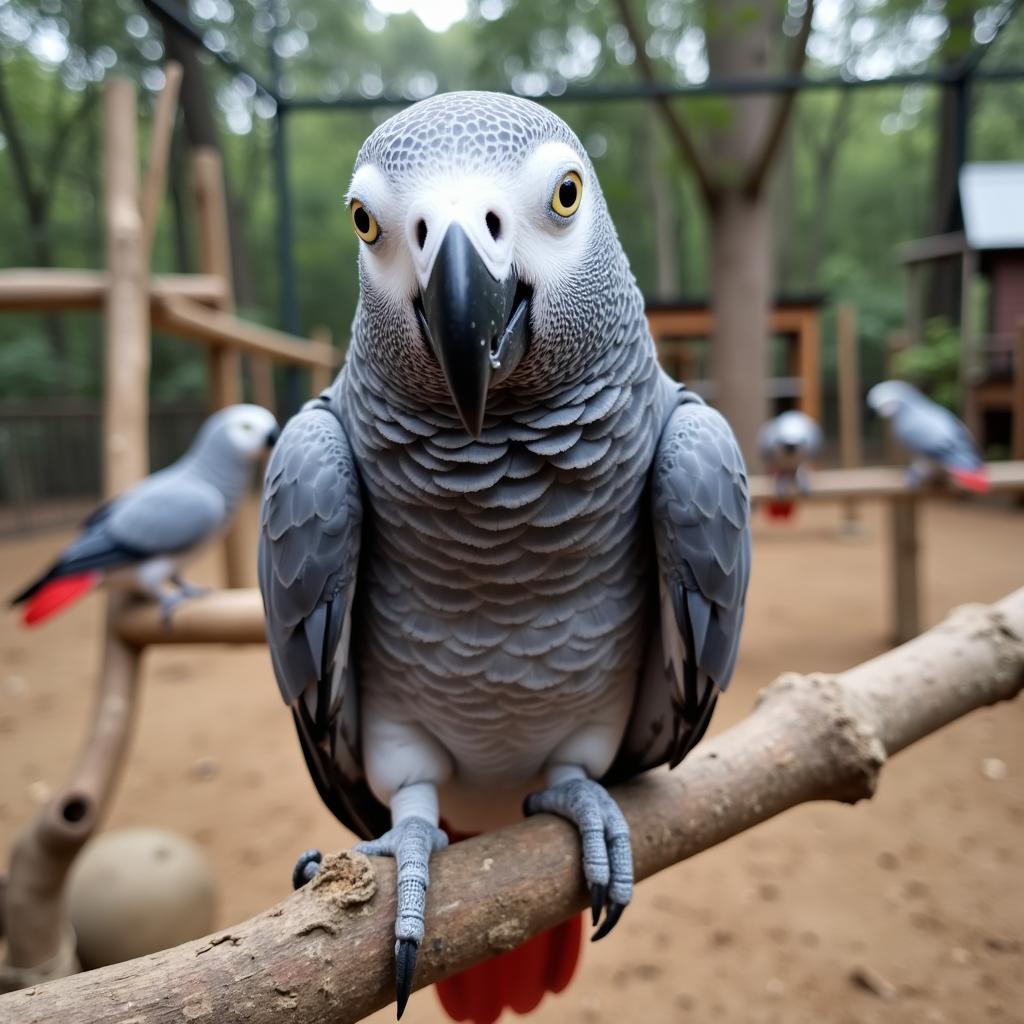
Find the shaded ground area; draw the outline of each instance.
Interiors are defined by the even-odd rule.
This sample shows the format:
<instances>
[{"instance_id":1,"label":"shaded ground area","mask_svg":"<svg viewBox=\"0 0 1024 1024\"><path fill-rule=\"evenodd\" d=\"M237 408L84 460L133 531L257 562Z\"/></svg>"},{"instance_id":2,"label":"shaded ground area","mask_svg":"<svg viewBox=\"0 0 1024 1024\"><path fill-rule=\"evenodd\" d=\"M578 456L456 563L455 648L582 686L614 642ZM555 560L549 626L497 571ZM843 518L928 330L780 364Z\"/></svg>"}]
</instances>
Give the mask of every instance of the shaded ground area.
<instances>
[{"instance_id":1,"label":"shaded ground area","mask_svg":"<svg viewBox=\"0 0 1024 1024\"><path fill-rule=\"evenodd\" d=\"M885 770L877 799L853 808L821 804L800 808L643 884L614 936L584 952L583 966L571 988L532 1017L536 1022L701 1021L861 1024L903 1022L1024 1022L1024 703L979 712L902 755ZM156 824L190 835L208 852L221 886L220 920L225 926L284 897L296 853L311 845L334 849L351 841L320 803L309 780L263 649L179 649L148 654L144 696L133 753L110 825ZM877 508L867 506L862 537L837 538L838 509L803 509L794 528L758 526L748 624L736 680L712 727L720 730L749 712L758 689L783 670L839 670L883 651L888 620L883 520ZM89 712L98 649L100 601L93 598L41 630L23 633L9 613L0 618L0 854L5 859L14 831L68 772ZM1006 509L933 501L923 521L924 615L930 625L960 602L993 600L1024 583L1024 516ZM65 535L50 534L0 546L4 593L11 593L45 563ZM404 1019L413 1023L443 1020L432 992L415 995ZM197 579L216 580L217 560L212 555L197 567ZM393 1021L389 1009L371 1019ZM850 978L867 973L867 988Z\"/></svg>"}]
</instances>

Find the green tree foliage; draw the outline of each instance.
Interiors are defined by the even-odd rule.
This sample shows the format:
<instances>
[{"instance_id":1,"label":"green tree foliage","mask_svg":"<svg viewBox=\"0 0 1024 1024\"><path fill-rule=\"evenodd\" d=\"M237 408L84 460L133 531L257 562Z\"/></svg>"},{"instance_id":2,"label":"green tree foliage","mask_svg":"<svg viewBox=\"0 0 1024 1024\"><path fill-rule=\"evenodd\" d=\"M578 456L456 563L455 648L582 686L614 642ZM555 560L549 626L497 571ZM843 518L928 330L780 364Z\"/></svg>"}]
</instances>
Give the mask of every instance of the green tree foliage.
<instances>
[{"instance_id":1,"label":"green tree foliage","mask_svg":"<svg viewBox=\"0 0 1024 1024\"><path fill-rule=\"evenodd\" d=\"M384 15L371 1L279 0L276 26L265 0L190 0L190 13L210 44L242 59L262 80L271 80L270 47L275 46L284 72L280 88L289 97L402 96L411 100L453 88L493 87L526 93L638 81L631 44L609 0L553 4L543 0L468 0L468 15L442 34L429 31L414 14ZM930 86L856 90L837 119L839 96L834 91L810 91L800 96L776 187L779 288L791 292L822 291L830 303L851 300L858 306L867 383L881 375L885 336L902 322L903 282L893 254L897 244L927 232L931 217L938 90ZM55 266L85 267L102 265L99 88L111 72L138 80L144 146L163 53L160 31L138 0L0 0L0 71L36 185L49 195L45 231ZM677 232L680 297L706 295L708 234L692 181L646 107L630 102L562 103L555 109L572 124L591 153L635 274L646 293L656 291L656 212L651 167L666 182ZM355 155L365 135L394 109L382 108L290 113L288 143L301 314L305 330L324 322L344 342L356 303L355 244L343 200ZM987 40L1006 4L963 0L842 0L819 8L808 49L808 74L866 77L939 66L946 43L960 53ZM278 323L279 280L275 259L276 206L273 190L271 102L249 81L207 58L207 74L222 125L227 168L241 208L257 303L241 312L266 323ZM97 393L100 384L98 319L83 315L62 318L68 344L63 356L54 350L47 325L39 317L0 316L0 397ZM648 47L677 82L699 82L706 74L703 28L714 7L703 0L647 0ZM972 89L971 159L1024 160L1024 83L991 82ZM6 130L0 127L0 266L26 266L40 261ZM206 373L198 351L186 343L159 338L154 350L154 394L169 398L202 394ZM194 224L176 224L171 201L165 205L153 261L158 272L184 269L179 234L195 244ZM720 97L676 100L696 132L705 135L731 117L730 101ZM984 66L1019 63L1024 47L1024 16L1017 14L986 57ZM822 153L835 141L828 188L822 189ZM787 31L799 22L804 0L788 0ZM187 199L181 164L172 182Z\"/></svg>"}]
</instances>

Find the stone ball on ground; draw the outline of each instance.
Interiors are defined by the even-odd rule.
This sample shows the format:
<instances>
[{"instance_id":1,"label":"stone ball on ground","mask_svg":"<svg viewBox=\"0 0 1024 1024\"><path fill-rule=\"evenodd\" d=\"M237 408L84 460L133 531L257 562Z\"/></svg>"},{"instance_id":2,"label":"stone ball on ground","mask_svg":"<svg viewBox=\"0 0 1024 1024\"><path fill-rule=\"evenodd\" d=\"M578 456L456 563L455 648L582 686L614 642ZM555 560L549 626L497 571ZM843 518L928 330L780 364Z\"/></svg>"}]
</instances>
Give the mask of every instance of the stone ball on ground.
<instances>
[{"instance_id":1,"label":"stone ball on ground","mask_svg":"<svg viewBox=\"0 0 1024 1024\"><path fill-rule=\"evenodd\" d=\"M85 970L116 963L165 949L209 933L215 925L216 887L213 872L202 850L190 839L169 831L151 828L131 828L104 833L86 845L74 864L68 886L70 917L77 937L79 958Z\"/></svg>"}]
</instances>

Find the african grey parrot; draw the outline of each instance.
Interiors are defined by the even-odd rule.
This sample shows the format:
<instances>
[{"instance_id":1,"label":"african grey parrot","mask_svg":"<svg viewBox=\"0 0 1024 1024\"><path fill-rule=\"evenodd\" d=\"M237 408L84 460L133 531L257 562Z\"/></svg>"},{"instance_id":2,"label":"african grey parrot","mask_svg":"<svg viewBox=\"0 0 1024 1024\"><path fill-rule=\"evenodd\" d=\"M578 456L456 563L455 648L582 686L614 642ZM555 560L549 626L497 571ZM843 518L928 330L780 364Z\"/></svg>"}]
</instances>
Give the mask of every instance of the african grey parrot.
<instances>
[{"instance_id":1,"label":"african grey parrot","mask_svg":"<svg viewBox=\"0 0 1024 1024\"><path fill-rule=\"evenodd\" d=\"M564 122L535 103L505 95L468 92L443 95L418 103L374 130L359 154L347 199L359 246L360 297L346 364L334 384L288 423L267 468L261 516L259 570L272 660L283 697L290 704L309 770L326 805L364 841L358 851L397 858L396 966L399 1016L408 998L423 930L429 856L455 837L507 823L525 813L550 812L573 821L583 836L583 871L592 896L595 939L607 935L632 897L633 872L629 828L605 786L668 761L674 767L702 735L735 664L750 563L748 490L743 459L725 419L660 371L637 289L585 150ZM477 970L443 983L442 1002L462 1019L494 1020L508 991L521 1013L569 981L580 929L573 921L550 945L546 979L526 978L523 960L511 985ZM314 875L320 854L310 850L296 865L296 886Z\"/></svg>"},{"instance_id":2,"label":"african grey parrot","mask_svg":"<svg viewBox=\"0 0 1024 1024\"><path fill-rule=\"evenodd\" d=\"M766 422L759 431L758 444L760 454L766 469L773 475L777 499L767 504L768 513L771 518L789 518L795 509L793 498L809 490L808 462L821 452L822 433L818 424L807 414L797 410L788 410Z\"/></svg>"},{"instance_id":3,"label":"african grey parrot","mask_svg":"<svg viewBox=\"0 0 1024 1024\"><path fill-rule=\"evenodd\" d=\"M973 438L963 423L948 410L929 399L911 385L902 381L892 380L877 384L868 392L867 402L876 413L891 420L893 436L914 457L907 474L909 483L915 487L930 480L950 478L964 489L984 493L989 487L986 467Z\"/></svg>"},{"instance_id":4,"label":"african grey parrot","mask_svg":"<svg viewBox=\"0 0 1024 1024\"><path fill-rule=\"evenodd\" d=\"M199 548L226 530L251 479L252 466L259 454L274 443L279 432L275 417L262 407L240 403L217 412L204 423L188 451L177 462L157 472L95 509L85 521L81 533L63 552L54 564L40 577L12 600L12 604L26 603L23 620L28 625L42 621L101 582L139 592L159 601L165 622L180 600L203 591L186 583L180 575L183 565L194 557Z\"/></svg>"}]
</instances>

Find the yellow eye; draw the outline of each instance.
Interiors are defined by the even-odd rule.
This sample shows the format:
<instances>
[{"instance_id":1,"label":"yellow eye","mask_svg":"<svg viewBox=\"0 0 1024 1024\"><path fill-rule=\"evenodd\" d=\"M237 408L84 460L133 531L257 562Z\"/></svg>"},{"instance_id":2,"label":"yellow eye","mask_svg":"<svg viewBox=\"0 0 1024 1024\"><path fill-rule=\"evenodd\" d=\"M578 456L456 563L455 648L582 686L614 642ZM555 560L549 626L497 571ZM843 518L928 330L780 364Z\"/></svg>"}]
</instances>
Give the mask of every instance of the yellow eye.
<instances>
[{"instance_id":1,"label":"yellow eye","mask_svg":"<svg viewBox=\"0 0 1024 1024\"><path fill-rule=\"evenodd\" d=\"M379 236L379 227L375 219L359 200L353 200L350 206L350 210L353 224L357 236L368 244L373 244Z\"/></svg>"},{"instance_id":2,"label":"yellow eye","mask_svg":"<svg viewBox=\"0 0 1024 1024\"><path fill-rule=\"evenodd\" d=\"M582 196L582 181L579 174L571 170L561 179L552 196L551 203L552 210L560 216L568 218L574 214L579 207Z\"/></svg>"}]
</instances>

